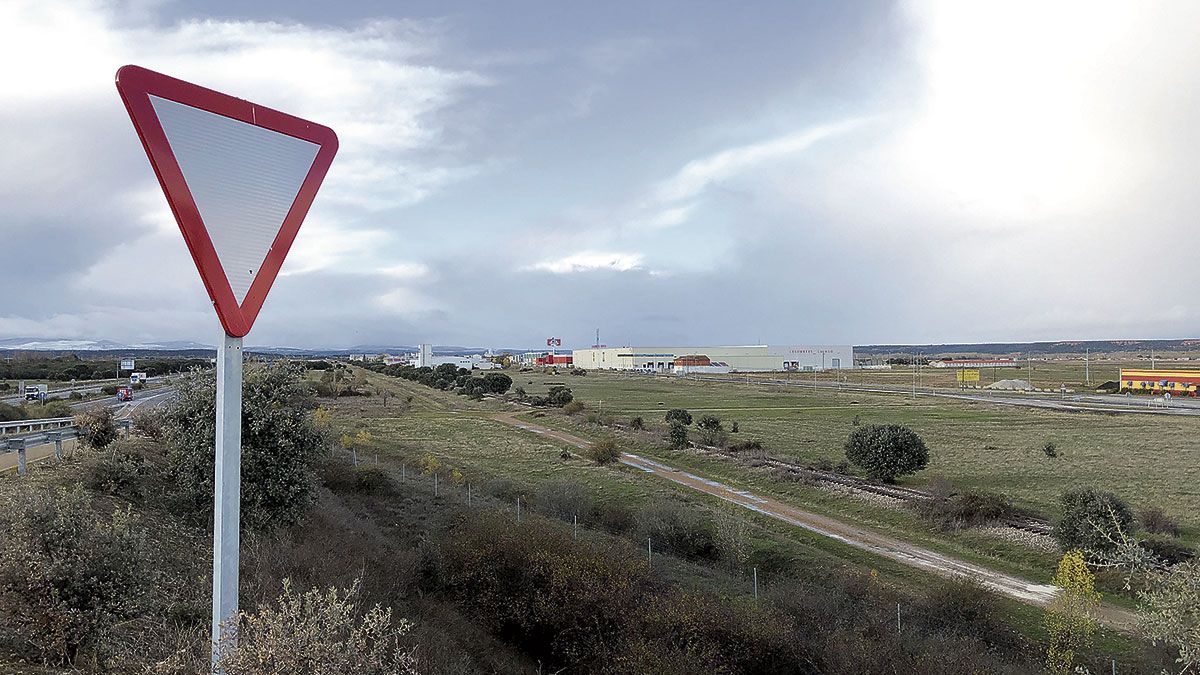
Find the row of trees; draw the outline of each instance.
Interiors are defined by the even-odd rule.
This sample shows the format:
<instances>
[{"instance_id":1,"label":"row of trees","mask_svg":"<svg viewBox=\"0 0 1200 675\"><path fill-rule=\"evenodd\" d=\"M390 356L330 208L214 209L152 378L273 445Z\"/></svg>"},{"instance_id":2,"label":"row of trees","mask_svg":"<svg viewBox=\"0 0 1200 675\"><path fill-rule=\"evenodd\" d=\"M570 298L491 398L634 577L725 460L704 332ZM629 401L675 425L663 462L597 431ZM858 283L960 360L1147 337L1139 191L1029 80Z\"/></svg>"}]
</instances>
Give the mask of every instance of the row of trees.
<instances>
[{"instance_id":1,"label":"row of trees","mask_svg":"<svg viewBox=\"0 0 1200 675\"><path fill-rule=\"evenodd\" d=\"M34 357L0 361L0 379L65 381L76 380L102 380L116 377L116 357L101 360L93 359L85 360L73 355L60 357ZM187 358L169 358L154 357L137 359L137 370L151 376L156 376L189 371L193 368L210 366L207 359Z\"/></svg>"},{"instance_id":2,"label":"row of trees","mask_svg":"<svg viewBox=\"0 0 1200 675\"><path fill-rule=\"evenodd\" d=\"M409 365L385 365L378 363L369 363L365 367L379 373L416 382L432 388L456 392L474 399L480 399L489 394L500 395L506 393L512 385L512 379L507 374L496 372L488 372L481 376L474 376L471 370L458 367L453 364L442 364L435 367L416 367Z\"/></svg>"}]
</instances>

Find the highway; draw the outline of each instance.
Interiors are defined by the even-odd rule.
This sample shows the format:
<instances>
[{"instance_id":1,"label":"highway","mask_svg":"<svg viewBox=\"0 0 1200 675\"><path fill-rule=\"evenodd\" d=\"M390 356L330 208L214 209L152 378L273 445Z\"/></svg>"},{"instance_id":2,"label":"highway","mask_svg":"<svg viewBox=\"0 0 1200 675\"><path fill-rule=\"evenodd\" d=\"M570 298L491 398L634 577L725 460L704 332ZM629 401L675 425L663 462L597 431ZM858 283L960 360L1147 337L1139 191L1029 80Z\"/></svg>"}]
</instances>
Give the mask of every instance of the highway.
<instances>
[{"instance_id":1,"label":"highway","mask_svg":"<svg viewBox=\"0 0 1200 675\"><path fill-rule=\"evenodd\" d=\"M115 380L90 381L80 384L51 389L48 394L51 398L56 397L64 398L74 391L84 395L101 393L103 387L118 385L122 386L130 384L127 379ZM25 400L23 394L19 392L0 398L0 402L15 405L21 404ZM146 380L148 384L160 383L164 379L162 376L151 377ZM26 384L36 384L40 382L30 379Z\"/></svg>"},{"instance_id":2,"label":"highway","mask_svg":"<svg viewBox=\"0 0 1200 675\"><path fill-rule=\"evenodd\" d=\"M166 404L175 394L175 390L169 386L162 388L137 392L133 401L119 402L113 396L100 400L80 402L72 405L72 409L80 411L101 407L113 408L115 417L119 420L128 420L137 409L157 407ZM3 441L23 439L37 445L28 445L26 449L26 462L31 463L54 456L55 448L52 432L39 431L32 433L16 434L5 436L0 441L0 473L16 470L18 463L18 453L6 451ZM73 438L63 441L63 451L74 449L77 443ZM73 431L74 427L64 427L61 431Z\"/></svg>"}]
</instances>

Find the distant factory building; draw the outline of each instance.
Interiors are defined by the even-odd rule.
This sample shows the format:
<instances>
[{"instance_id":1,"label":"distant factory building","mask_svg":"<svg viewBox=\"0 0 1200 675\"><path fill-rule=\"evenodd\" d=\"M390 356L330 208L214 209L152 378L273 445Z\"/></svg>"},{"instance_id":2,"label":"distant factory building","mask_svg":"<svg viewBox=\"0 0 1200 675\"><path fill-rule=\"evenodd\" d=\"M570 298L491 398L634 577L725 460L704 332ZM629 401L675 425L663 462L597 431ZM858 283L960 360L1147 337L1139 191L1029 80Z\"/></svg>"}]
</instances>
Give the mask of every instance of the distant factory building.
<instances>
[{"instance_id":1,"label":"distant factory building","mask_svg":"<svg viewBox=\"0 0 1200 675\"><path fill-rule=\"evenodd\" d=\"M417 352L409 357L409 363L415 367L428 367L435 368L440 365L447 364L452 364L460 368L468 369L483 370L499 368L499 365L478 355L461 356L457 355L433 355L432 345L426 344L420 344Z\"/></svg>"},{"instance_id":2,"label":"distant factory building","mask_svg":"<svg viewBox=\"0 0 1200 675\"><path fill-rule=\"evenodd\" d=\"M1155 394L1170 393L1174 396L1178 395L1196 397L1200 384L1200 370L1161 370L1127 369L1121 368L1120 373L1120 391L1125 392Z\"/></svg>"},{"instance_id":3,"label":"distant factory building","mask_svg":"<svg viewBox=\"0 0 1200 675\"><path fill-rule=\"evenodd\" d=\"M820 371L853 368L853 348L849 346L750 345L746 346L685 347L629 347L576 349L572 352L574 367L586 369L604 369L686 373L713 372Z\"/></svg>"},{"instance_id":4,"label":"distant factory building","mask_svg":"<svg viewBox=\"0 0 1200 675\"><path fill-rule=\"evenodd\" d=\"M969 369L988 368L1018 367L1017 361L1010 358L998 358L994 359L948 359L934 360L929 363L929 366L935 368L948 368L956 369L969 368Z\"/></svg>"}]
</instances>

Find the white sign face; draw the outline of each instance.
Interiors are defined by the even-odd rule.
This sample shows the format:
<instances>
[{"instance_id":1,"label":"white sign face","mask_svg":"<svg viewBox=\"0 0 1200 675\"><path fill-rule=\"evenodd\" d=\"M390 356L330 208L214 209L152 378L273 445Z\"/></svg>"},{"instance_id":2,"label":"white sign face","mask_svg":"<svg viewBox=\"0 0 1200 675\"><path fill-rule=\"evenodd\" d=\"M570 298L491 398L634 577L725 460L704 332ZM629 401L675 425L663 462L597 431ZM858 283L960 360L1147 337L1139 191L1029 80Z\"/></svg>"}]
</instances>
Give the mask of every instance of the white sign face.
<instances>
[{"instance_id":1,"label":"white sign face","mask_svg":"<svg viewBox=\"0 0 1200 675\"><path fill-rule=\"evenodd\" d=\"M134 359L123 359L120 363L120 370L133 370L135 366L135 362Z\"/></svg>"},{"instance_id":2,"label":"white sign face","mask_svg":"<svg viewBox=\"0 0 1200 675\"><path fill-rule=\"evenodd\" d=\"M150 100L205 226L237 302L243 302L306 178L320 148L318 144L152 95Z\"/></svg>"}]
</instances>

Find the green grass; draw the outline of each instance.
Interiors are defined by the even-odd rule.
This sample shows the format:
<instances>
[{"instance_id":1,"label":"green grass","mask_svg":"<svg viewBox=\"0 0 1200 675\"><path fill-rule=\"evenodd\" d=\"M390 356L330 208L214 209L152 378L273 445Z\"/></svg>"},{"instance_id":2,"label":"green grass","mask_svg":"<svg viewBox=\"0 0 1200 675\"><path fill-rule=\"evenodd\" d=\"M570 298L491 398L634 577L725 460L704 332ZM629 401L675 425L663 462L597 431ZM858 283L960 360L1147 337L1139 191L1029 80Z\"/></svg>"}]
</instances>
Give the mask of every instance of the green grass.
<instances>
[{"instance_id":1,"label":"green grass","mask_svg":"<svg viewBox=\"0 0 1200 675\"><path fill-rule=\"evenodd\" d=\"M532 372L513 376L531 394L542 392L546 381L566 381L591 412L600 409L625 421L638 414L649 424L662 426L665 410L680 406L696 412L712 411L728 425L737 420L741 430L737 440L760 439L771 454L809 462L842 459L843 445L857 418L860 423L900 423L914 428L930 447L930 463L926 470L900 483L920 487L942 477L961 489L1002 492L1021 506L1050 517L1056 515L1059 495L1071 486L1087 484L1120 494L1136 509L1159 505L1183 523L1185 541L1196 543L1200 519L1200 418L1056 412L943 399L920 398L916 401L897 395L850 393L727 382L696 382L670 377L592 372L585 376L546 375ZM1056 444L1059 457L1050 459L1042 451L1048 441Z\"/></svg>"},{"instance_id":2,"label":"green grass","mask_svg":"<svg viewBox=\"0 0 1200 675\"><path fill-rule=\"evenodd\" d=\"M653 500L677 499L707 510L725 507L720 501L626 467L598 467L571 448L572 459L559 458L564 445L492 420L494 413L512 408L494 401L475 402L410 382L371 373L367 376L375 396L329 400L338 432L370 431L375 440L359 457L369 460L376 451L382 460L405 462L412 477L425 456L436 457L443 480L453 468L475 485L491 477L508 477L529 496L547 482L570 479L586 486L597 501L616 501L635 507ZM859 396L833 401L765 388L680 382L673 379L590 374L584 377L509 372L530 394L544 391L546 382L567 382L593 412L604 398L604 413L617 412L623 419L638 413L655 425L669 407L734 409L737 414L721 418L741 421L743 438L761 437L775 419L801 419L816 412L826 422L843 418L846 425L868 404ZM636 449L720 480L781 496L801 506L882 529L901 532L915 542L1028 577L1045 580L1057 557L970 533L947 536L932 533L909 514L837 498L812 487L778 481L768 475L716 459L664 450L650 439ZM918 593L935 580L934 576L760 515L744 514L751 520L756 543L782 548L805 570L874 570L892 585ZM1005 599L1006 612L1018 630L1035 639L1043 639L1042 610ZM553 413L532 420L586 437L598 437L610 431ZM936 412L935 407L875 397L872 409L921 414ZM1135 640L1105 632L1101 643L1105 652L1128 656L1140 648ZM810 434L831 444L839 432L820 429L821 422L811 422ZM441 483L446 493L465 499L465 486ZM392 394L386 407L378 393L384 389ZM692 569L690 583L698 583L704 575Z\"/></svg>"}]
</instances>

